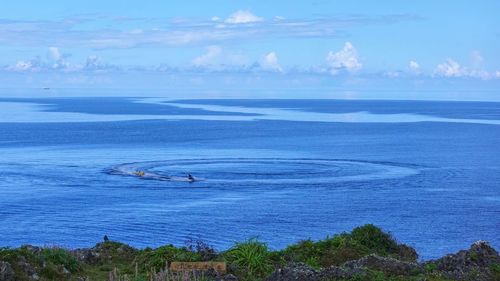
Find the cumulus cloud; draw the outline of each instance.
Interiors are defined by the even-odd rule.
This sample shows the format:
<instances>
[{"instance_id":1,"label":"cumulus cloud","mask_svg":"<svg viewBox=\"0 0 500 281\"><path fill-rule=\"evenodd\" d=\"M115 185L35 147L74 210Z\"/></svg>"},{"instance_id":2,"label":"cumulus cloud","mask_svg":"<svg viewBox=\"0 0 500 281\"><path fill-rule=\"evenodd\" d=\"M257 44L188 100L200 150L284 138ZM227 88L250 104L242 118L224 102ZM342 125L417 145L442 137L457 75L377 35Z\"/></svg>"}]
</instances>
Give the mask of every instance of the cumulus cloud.
<instances>
[{"instance_id":1,"label":"cumulus cloud","mask_svg":"<svg viewBox=\"0 0 500 281\"><path fill-rule=\"evenodd\" d=\"M52 63L52 68L56 69L69 70L73 70L74 66L70 64L67 60L71 55L69 54L62 54L58 47L49 47L48 52L48 57L49 59Z\"/></svg>"},{"instance_id":2,"label":"cumulus cloud","mask_svg":"<svg viewBox=\"0 0 500 281\"><path fill-rule=\"evenodd\" d=\"M211 64L213 64L216 60L220 58L222 52L222 48L218 46L210 46L206 48L206 53L200 56L193 59L192 62L195 66L205 66Z\"/></svg>"},{"instance_id":3,"label":"cumulus cloud","mask_svg":"<svg viewBox=\"0 0 500 281\"><path fill-rule=\"evenodd\" d=\"M53 60L57 61L61 59L62 59L62 55L59 49L60 48L54 47L49 47L48 54L49 58Z\"/></svg>"},{"instance_id":4,"label":"cumulus cloud","mask_svg":"<svg viewBox=\"0 0 500 281\"><path fill-rule=\"evenodd\" d=\"M34 58L36 59L28 60L21 60L16 62L15 64L7 66L5 69L8 71L21 72L33 72L40 71L42 67L41 68L41 63L39 58Z\"/></svg>"},{"instance_id":5,"label":"cumulus cloud","mask_svg":"<svg viewBox=\"0 0 500 281\"><path fill-rule=\"evenodd\" d=\"M100 57L93 55L87 57L86 62L81 66L82 70L94 71L101 70L112 69L116 69L116 67L114 67L103 62Z\"/></svg>"},{"instance_id":6,"label":"cumulus cloud","mask_svg":"<svg viewBox=\"0 0 500 281\"><path fill-rule=\"evenodd\" d=\"M278 58L275 52L271 52L267 54L260 60L260 65L262 69L268 71L283 72L283 70L278 61Z\"/></svg>"},{"instance_id":7,"label":"cumulus cloud","mask_svg":"<svg viewBox=\"0 0 500 281\"><path fill-rule=\"evenodd\" d=\"M360 63L357 51L354 47L350 42L346 42L341 50L335 53L331 51L327 54L326 60L329 66L329 72L334 75L338 73L342 70L345 70L349 72L353 72L358 70L362 68L362 64Z\"/></svg>"},{"instance_id":8,"label":"cumulus cloud","mask_svg":"<svg viewBox=\"0 0 500 281\"><path fill-rule=\"evenodd\" d=\"M4 68L5 71L24 72L53 71L75 72L80 71L92 71L113 69L117 69L117 67L104 63L99 57L92 55L88 57L84 63L72 63L66 59L70 57L70 54L63 54L58 47L50 47L47 51L46 59L41 61L40 56L30 60L20 60L15 63Z\"/></svg>"},{"instance_id":9,"label":"cumulus cloud","mask_svg":"<svg viewBox=\"0 0 500 281\"><path fill-rule=\"evenodd\" d=\"M484 59L479 51L476 50L471 53L471 56L472 66L476 68L481 67L483 65Z\"/></svg>"},{"instance_id":10,"label":"cumulus cloud","mask_svg":"<svg viewBox=\"0 0 500 281\"><path fill-rule=\"evenodd\" d=\"M479 55L481 54L477 53L473 56L473 64L474 64L472 68L463 67L457 62L451 59L447 59L446 62L439 64L436 68L434 72L435 75L443 77L462 77L477 78L481 79L486 80L490 79L496 75L485 70L480 67L484 59Z\"/></svg>"},{"instance_id":11,"label":"cumulus cloud","mask_svg":"<svg viewBox=\"0 0 500 281\"><path fill-rule=\"evenodd\" d=\"M205 53L195 58L191 62L193 66L200 68L205 68L215 70L225 70L231 68L238 67L242 67L246 65L248 61L246 57L240 54L231 52L223 49L219 46L208 46Z\"/></svg>"},{"instance_id":12,"label":"cumulus cloud","mask_svg":"<svg viewBox=\"0 0 500 281\"><path fill-rule=\"evenodd\" d=\"M262 17L259 17L255 15L249 11L245 10L238 10L229 16L225 21L226 23L233 24L240 24L251 23L260 22L264 20Z\"/></svg>"},{"instance_id":13,"label":"cumulus cloud","mask_svg":"<svg viewBox=\"0 0 500 281\"><path fill-rule=\"evenodd\" d=\"M420 66L416 61L412 60L409 63L408 67L411 72L414 73L419 73L420 71Z\"/></svg>"},{"instance_id":14,"label":"cumulus cloud","mask_svg":"<svg viewBox=\"0 0 500 281\"><path fill-rule=\"evenodd\" d=\"M459 77L464 75L465 73L465 69L457 62L451 59L447 59L446 62L442 63L438 65L437 66L434 72L436 75L446 77Z\"/></svg>"}]
</instances>

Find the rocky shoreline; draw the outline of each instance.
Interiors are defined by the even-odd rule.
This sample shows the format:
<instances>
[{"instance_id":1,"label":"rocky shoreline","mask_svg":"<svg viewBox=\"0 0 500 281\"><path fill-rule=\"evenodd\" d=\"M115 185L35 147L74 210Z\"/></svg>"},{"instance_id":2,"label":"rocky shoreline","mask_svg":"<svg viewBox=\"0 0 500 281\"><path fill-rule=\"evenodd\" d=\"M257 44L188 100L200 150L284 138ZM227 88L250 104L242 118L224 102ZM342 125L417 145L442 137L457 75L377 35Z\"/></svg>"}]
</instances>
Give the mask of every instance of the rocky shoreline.
<instances>
[{"instance_id":1,"label":"rocky shoreline","mask_svg":"<svg viewBox=\"0 0 500 281\"><path fill-rule=\"evenodd\" d=\"M27 245L14 249L0 247L0 281L18 281L69 280L81 281L100 280L116 281L121 280L139 281L192 280L215 280L219 281L252 280L281 281L301 280L305 281L366 280L455 280L500 281L500 257L497 251L484 241L475 242L468 249L433 260L419 261L416 251L407 245L399 244L388 234L373 225L366 225L355 229L350 233L344 233L319 241L304 240L279 251L270 251L266 244L253 239L239 243L224 252L218 252L201 241L191 241L184 247L176 247L168 245L154 249L136 249L125 244L111 241L102 242L91 248L77 249L48 248ZM182 274L169 272L168 265L174 261L225 261L228 266L228 273L220 274L212 270Z\"/></svg>"}]
</instances>

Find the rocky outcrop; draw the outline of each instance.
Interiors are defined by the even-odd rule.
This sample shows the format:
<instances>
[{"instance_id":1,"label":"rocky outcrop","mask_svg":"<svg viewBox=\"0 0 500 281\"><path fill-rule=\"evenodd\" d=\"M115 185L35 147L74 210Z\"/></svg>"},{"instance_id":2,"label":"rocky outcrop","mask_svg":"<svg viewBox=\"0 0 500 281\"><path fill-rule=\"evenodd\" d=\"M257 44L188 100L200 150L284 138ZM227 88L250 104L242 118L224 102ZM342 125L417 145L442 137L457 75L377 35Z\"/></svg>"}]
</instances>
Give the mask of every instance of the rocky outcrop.
<instances>
[{"instance_id":1,"label":"rocky outcrop","mask_svg":"<svg viewBox=\"0 0 500 281\"><path fill-rule=\"evenodd\" d=\"M398 259L409 262L416 262L418 258L418 255L415 249L405 244L401 244L399 245L398 246Z\"/></svg>"},{"instance_id":2,"label":"rocky outcrop","mask_svg":"<svg viewBox=\"0 0 500 281\"><path fill-rule=\"evenodd\" d=\"M376 255L372 254L357 260L347 262L342 265L342 267L354 270L362 268L365 268L373 270L381 271L390 275L409 275L421 272L422 271L422 267L416 263L402 261L392 258L381 257Z\"/></svg>"},{"instance_id":3,"label":"rocky outcrop","mask_svg":"<svg viewBox=\"0 0 500 281\"><path fill-rule=\"evenodd\" d=\"M209 270L199 272L199 276L205 277L209 279L209 280L222 281L238 281L238 278L232 274L222 274L213 269L207 269Z\"/></svg>"},{"instance_id":4,"label":"rocky outcrop","mask_svg":"<svg viewBox=\"0 0 500 281\"><path fill-rule=\"evenodd\" d=\"M104 263L110 261L114 258L125 259L133 259L133 257L138 250L125 244L118 243L114 242L105 242L96 244L93 248L87 248L72 250L71 253L76 257L78 261L91 265L95 265Z\"/></svg>"},{"instance_id":5,"label":"rocky outcrop","mask_svg":"<svg viewBox=\"0 0 500 281\"><path fill-rule=\"evenodd\" d=\"M428 270L440 272L445 277L456 280L468 280L472 278L477 281L484 280L492 280L492 276L491 267L495 265L500 265L500 257L497 251L484 241L477 241L467 250L460 251L455 254L450 254L438 259L425 262L424 265Z\"/></svg>"},{"instance_id":6,"label":"rocky outcrop","mask_svg":"<svg viewBox=\"0 0 500 281\"><path fill-rule=\"evenodd\" d=\"M350 279L355 277L362 278L368 274L367 269L381 271L387 274L396 276L401 275L410 275L422 271L422 267L416 263L406 262L391 258L386 258L375 255L370 255L360 259L344 263L342 266L333 266L320 270L316 270L302 263L297 263L275 271L272 275L267 278L266 281L291 281L295 280L308 281L331 280L336 279Z\"/></svg>"},{"instance_id":7,"label":"rocky outcrop","mask_svg":"<svg viewBox=\"0 0 500 281\"><path fill-rule=\"evenodd\" d=\"M339 279L350 279L354 277L362 278L367 278L368 274L373 271L382 272L388 276L424 276L429 273L436 276L441 276L448 279L455 280L468 280L481 281L500 280L497 272L492 272L492 268L496 268L500 267L500 257L497 251L490 246L487 242L479 241L471 245L470 249L461 251L455 254L450 254L442 258L421 263L410 262L386 257L382 257L374 254L366 256L357 260L349 261L339 266L334 266L320 270L316 270L302 263L292 264L284 268L277 270L268 277L265 281L293 281L297 280L306 281L334 280ZM411 255L407 256L411 259Z\"/></svg>"},{"instance_id":8,"label":"rocky outcrop","mask_svg":"<svg viewBox=\"0 0 500 281\"><path fill-rule=\"evenodd\" d=\"M7 262L0 261L0 280L3 281L12 281L16 280L14 271L11 265Z\"/></svg>"},{"instance_id":9,"label":"rocky outcrop","mask_svg":"<svg viewBox=\"0 0 500 281\"><path fill-rule=\"evenodd\" d=\"M31 280L39 280L39 277L37 273L35 268L24 258L26 257L20 257L18 261L17 262L17 267L20 271L21 272Z\"/></svg>"},{"instance_id":10,"label":"rocky outcrop","mask_svg":"<svg viewBox=\"0 0 500 281\"><path fill-rule=\"evenodd\" d=\"M304 281L314 281L319 280L319 272L310 267L303 263L293 263L285 267L277 270L272 273L273 274L264 280L269 281L293 281L297 280Z\"/></svg>"}]
</instances>

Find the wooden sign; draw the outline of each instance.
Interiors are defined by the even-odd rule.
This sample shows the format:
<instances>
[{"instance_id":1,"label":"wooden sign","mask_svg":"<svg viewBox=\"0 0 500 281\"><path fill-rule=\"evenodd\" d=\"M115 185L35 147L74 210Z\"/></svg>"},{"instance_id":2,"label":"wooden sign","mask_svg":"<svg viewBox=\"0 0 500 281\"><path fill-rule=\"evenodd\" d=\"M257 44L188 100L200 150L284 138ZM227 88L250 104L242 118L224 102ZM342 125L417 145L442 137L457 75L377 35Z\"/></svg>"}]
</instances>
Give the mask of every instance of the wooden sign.
<instances>
[{"instance_id":1,"label":"wooden sign","mask_svg":"<svg viewBox=\"0 0 500 281\"><path fill-rule=\"evenodd\" d=\"M210 269L214 269L217 272L222 274L226 273L226 263L224 262L172 262L170 265L170 270L174 272L178 272L201 271L206 271Z\"/></svg>"}]
</instances>

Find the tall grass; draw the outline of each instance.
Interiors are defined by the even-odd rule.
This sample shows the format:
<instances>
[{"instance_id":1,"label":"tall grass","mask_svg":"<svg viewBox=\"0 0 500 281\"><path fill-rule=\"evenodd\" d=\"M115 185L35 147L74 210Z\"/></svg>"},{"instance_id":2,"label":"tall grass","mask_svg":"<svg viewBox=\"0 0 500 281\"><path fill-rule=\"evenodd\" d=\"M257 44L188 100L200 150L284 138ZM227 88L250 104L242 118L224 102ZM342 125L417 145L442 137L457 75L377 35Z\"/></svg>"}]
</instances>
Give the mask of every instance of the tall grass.
<instances>
[{"instance_id":1,"label":"tall grass","mask_svg":"<svg viewBox=\"0 0 500 281\"><path fill-rule=\"evenodd\" d=\"M226 258L235 273L240 276L245 280L254 280L254 278L262 278L268 275L273 269L270 259L270 255L267 244L261 242L254 238L244 242L236 243L226 254Z\"/></svg>"}]
</instances>

